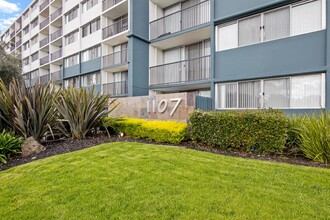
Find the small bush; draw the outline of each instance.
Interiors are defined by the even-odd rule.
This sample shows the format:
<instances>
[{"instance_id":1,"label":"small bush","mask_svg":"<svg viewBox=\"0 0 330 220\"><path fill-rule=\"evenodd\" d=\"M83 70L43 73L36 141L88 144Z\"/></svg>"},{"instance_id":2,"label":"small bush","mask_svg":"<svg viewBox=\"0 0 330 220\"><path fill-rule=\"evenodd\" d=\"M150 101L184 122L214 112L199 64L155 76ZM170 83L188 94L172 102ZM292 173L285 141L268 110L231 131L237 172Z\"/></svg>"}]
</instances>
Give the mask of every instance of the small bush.
<instances>
[{"instance_id":1,"label":"small bush","mask_svg":"<svg viewBox=\"0 0 330 220\"><path fill-rule=\"evenodd\" d=\"M59 98L56 104L58 111L60 115L60 121L62 122L64 133L71 134L72 137L78 139L83 139L89 134L96 131L98 127L102 126L102 119L108 115L116 106L113 104L115 100L110 101L110 95L102 95L94 92L94 86L90 89L84 88L69 88L60 92ZM69 131L64 130L67 127L69 127Z\"/></svg>"},{"instance_id":2,"label":"small bush","mask_svg":"<svg viewBox=\"0 0 330 220\"><path fill-rule=\"evenodd\" d=\"M275 110L257 110L253 111L241 111L211 112L195 111L190 115L189 124L189 133L192 140L198 142L223 149L227 149L229 148L247 152L264 153L281 153L285 146L288 124L287 120L283 112Z\"/></svg>"},{"instance_id":3,"label":"small bush","mask_svg":"<svg viewBox=\"0 0 330 220\"><path fill-rule=\"evenodd\" d=\"M187 138L187 127L186 123L177 122L173 121L156 121L158 120L150 121L141 119L127 118L120 119L114 120L109 118L105 121L111 122L107 125L117 133L122 133L130 137L146 139L154 141L160 143L167 143L178 144Z\"/></svg>"},{"instance_id":4,"label":"small bush","mask_svg":"<svg viewBox=\"0 0 330 220\"><path fill-rule=\"evenodd\" d=\"M15 137L13 133L6 133L4 130L1 134L0 132L0 163L6 163L7 158L19 154L21 150L21 146L23 142L23 138L19 137L20 138Z\"/></svg>"},{"instance_id":5,"label":"small bush","mask_svg":"<svg viewBox=\"0 0 330 220\"><path fill-rule=\"evenodd\" d=\"M299 135L301 144L301 148L304 153L306 157L319 162L327 164L330 162L330 113L322 113L319 115L305 116L303 121L300 124L297 129L299 131Z\"/></svg>"},{"instance_id":6,"label":"small bush","mask_svg":"<svg viewBox=\"0 0 330 220\"><path fill-rule=\"evenodd\" d=\"M288 129L286 145L286 152L290 155L295 155L295 156L299 155L303 156L304 155L302 150L301 148L300 133L299 129L302 123L304 122L305 118L306 117L300 116L296 116L288 118Z\"/></svg>"}]
</instances>

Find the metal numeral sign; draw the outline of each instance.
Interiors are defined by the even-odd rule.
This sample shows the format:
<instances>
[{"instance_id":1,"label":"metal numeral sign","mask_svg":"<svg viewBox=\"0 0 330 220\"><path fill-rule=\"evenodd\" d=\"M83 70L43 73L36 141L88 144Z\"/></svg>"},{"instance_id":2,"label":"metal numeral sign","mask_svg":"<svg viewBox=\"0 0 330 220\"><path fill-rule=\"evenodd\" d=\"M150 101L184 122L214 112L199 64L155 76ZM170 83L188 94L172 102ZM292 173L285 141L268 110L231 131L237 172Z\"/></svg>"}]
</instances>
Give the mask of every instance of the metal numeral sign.
<instances>
[{"instance_id":1,"label":"metal numeral sign","mask_svg":"<svg viewBox=\"0 0 330 220\"><path fill-rule=\"evenodd\" d=\"M158 113L162 114L165 113L168 108L168 100L166 99L162 99L158 104L157 106L155 100L150 101L147 101L147 112L150 113ZM178 108L182 100L182 98L172 98L174 99L170 99L169 102L175 102L175 106L174 107L170 113L170 117L171 115L172 117ZM157 112L156 110L156 105L157 107Z\"/></svg>"}]
</instances>

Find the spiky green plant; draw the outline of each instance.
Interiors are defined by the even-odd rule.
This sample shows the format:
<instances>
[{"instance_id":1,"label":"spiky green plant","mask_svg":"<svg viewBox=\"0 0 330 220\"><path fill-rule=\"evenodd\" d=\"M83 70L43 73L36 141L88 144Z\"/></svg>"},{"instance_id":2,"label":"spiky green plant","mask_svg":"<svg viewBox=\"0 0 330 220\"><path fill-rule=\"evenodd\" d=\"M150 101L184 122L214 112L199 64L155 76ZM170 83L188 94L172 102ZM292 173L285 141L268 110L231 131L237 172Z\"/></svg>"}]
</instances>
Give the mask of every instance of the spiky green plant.
<instances>
[{"instance_id":1,"label":"spiky green plant","mask_svg":"<svg viewBox=\"0 0 330 220\"><path fill-rule=\"evenodd\" d=\"M3 120L8 125L18 134L26 138L31 136L39 141L48 136L53 135L53 128L56 126L58 114L54 104L57 98L59 93L50 83L43 85L36 84L31 87L27 87L25 83L21 83L17 80L14 79L9 85L8 90L4 83L0 80L0 116Z\"/></svg>"},{"instance_id":2,"label":"spiky green plant","mask_svg":"<svg viewBox=\"0 0 330 220\"><path fill-rule=\"evenodd\" d=\"M114 104L115 100L114 99L110 101L110 95L100 95L99 93L95 93L94 86L90 88L69 88L65 90L61 91L57 104L57 107L61 117L60 121L63 123L63 127L65 127L65 123L67 123L70 129L69 131L72 137L77 139L81 139L85 138L88 134L96 130L102 123L102 119L110 113L116 106Z\"/></svg>"},{"instance_id":3,"label":"spiky green plant","mask_svg":"<svg viewBox=\"0 0 330 220\"><path fill-rule=\"evenodd\" d=\"M21 137L15 137L14 133L13 132L9 132L3 131L4 132L0 133L0 163L4 163L8 162L6 161L8 157L19 154L21 150L21 146L23 142L23 138Z\"/></svg>"},{"instance_id":4,"label":"spiky green plant","mask_svg":"<svg viewBox=\"0 0 330 220\"><path fill-rule=\"evenodd\" d=\"M300 139L302 151L303 151L306 157L319 162L327 164L330 162L330 113L321 113L320 115L316 115L308 116L302 122L298 129L300 134Z\"/></svg>"}]
</instances>

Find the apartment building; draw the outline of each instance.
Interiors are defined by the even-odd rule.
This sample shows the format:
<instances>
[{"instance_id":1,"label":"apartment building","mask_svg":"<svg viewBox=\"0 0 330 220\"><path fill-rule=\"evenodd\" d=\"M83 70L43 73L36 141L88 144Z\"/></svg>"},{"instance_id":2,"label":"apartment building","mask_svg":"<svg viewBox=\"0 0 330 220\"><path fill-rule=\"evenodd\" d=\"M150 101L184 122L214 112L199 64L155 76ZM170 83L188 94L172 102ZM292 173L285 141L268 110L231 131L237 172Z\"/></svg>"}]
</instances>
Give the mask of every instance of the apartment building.
<instances>
[{"instance_id":1,"label":"apartment building","mask_svg":"<svg viewBox=\"0 0 330 220\"><path fill-rule=\"evenodd\" d=\"M127 96L148 95L148 17L136 19L141 13L148 14L148 0L142 0L137 1L129 0L35 0L25 10L22 14L1 37L2 41L6 43L6 50L19 56L23 62L23 74L27 84L32 84L36 82L45 83L51 80L55 84L64 88L69 86L78 87L90 87L94 85L95 89L118 97ZM133 66L139 65L135 70L133 76Z\"/></svg>"},{"instance_id":2,"label":"apartment building","mask_svg":"<svg viewBox=\"0 0 330 220\"><path fill-rule=\"evenodd\" d=\"M330 5L328 0L196 0L72 0L36 1L32 3L6 32L0 38L5 42L7 51L18 54L23 60L23 72L28 82L32 83L37 80L43 83L52 80L65 88L66 86L88 87L94 85L98 90L118 97L185 92L194 92L200 96L207 97L213 102L213 108L218 110L239 109L276 108L295 113L330 109L330 81L328 72L330 64L330 36L328 25L330 23L328 13Z\"/></svg>"}]
</instances>

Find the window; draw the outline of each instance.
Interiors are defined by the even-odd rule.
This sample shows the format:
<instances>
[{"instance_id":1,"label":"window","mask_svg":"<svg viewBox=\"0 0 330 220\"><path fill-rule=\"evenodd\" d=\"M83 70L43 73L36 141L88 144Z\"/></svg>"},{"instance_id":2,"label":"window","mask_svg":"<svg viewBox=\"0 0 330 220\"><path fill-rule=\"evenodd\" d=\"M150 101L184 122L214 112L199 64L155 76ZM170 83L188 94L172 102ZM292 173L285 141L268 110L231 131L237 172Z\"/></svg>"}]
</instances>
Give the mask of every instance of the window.
<instances>
[{"instance_id":1,"label":"window","mask_svg":"<svg viewBox=\"0 0 330 220\"><path fill-rule=\"evenodd\" d=\"M35 1L31 6L31 13L35 11L38 7L38 4L37 3L39 2Z\"/></svg>"},{"instance_id":2,"label":"window","mask_svg":"<svg viewBox=\"0 0 330 220\"><path fill-rule=\"evenodd\" d=\"M314 74L312 75L296 76L272 79L258 80L254 81L238 82L221 84L217 84L216 89L216 104L218 109L236 109L271 108L325 108L325 74Z\"/></svg>"},{"instance_id":3,"label":"window","mask_svg":"<svg viewBox=\"0 0 330 220\"><path fill-rule=\"evenodd\" d=\"M31 38L31 46L35 45L38 41L38 35L35 35L35 36Z\"/></svg>"},{"instance_id":4,"label":"window","mask_svg":"<svg viewBox=\"0 0 330 220\"><path fill-rule=\"evenodd\" d=\"M36 70L34 71L33 71L29 74L31 74L31 79L37 79L39 76L39 72L40 71Z\"/></svg>"},{"instance_id":5,"label":"window","mask_svg":"<svg viewBox=\"0 0 330 220\"><path fill-rule=\"evenodd\" d=\"M23 14L22 18L23 18L24 21L29 15L29 10L26 10Z\"/></svg>"},{"instance_id":6,"label":"window","mask_svg":"<svg viewBox=\"0 0 330 220\"><path fill-rule=\"evenodd\" d=\"M29 47L29 41L27 41L27 42L23 44L23 51L27 50Z\"/></svg>"},{"instance_id":7,"label":"window","mask_svg":"<svg viewBox=\"0 0 330 220\"><path fill-rule=\"evenodd\" d=\"M78 15L78 7L80 6L76 6L76 7L72 9L72 10L65 14L65 22L67 23L71 21L77 17Z\"/></svg>"},{"instance_id":8,"label":"window","mask_svg":"<svg viewBox=\"0 0 330 220\"><path fill-rule=\"evenodd\" d=\"M38 18L34 19L31 23L31 30L38 25Z\"/></svg>"},{"instance_id":9,"label":"window","mask_svg":"<svg viewBox=\"0 0 330 220\"><path fill-rule=\"evenodd\" d=\"M87 86L96 85L100 84L100 73L98 72L94 73L93 73L82 76L82 86Z\"/></svg>"},{"instance_id":10,"label":"window","mask_svg":"<svg viewBox=\"0 0 330 220\"><path fill-rule=\"evenodd\" d=\"M75 77L73 78L69 78L71 79L64 80L64 88L73 87L73 88L75 87L79 87L79 77Z\"/></svg>"},{"instance_id":11,"label":"window","mask_svg":"<svg viewBox=\"0 0 330 220\"><path fill-rule=\"evenodd\" d=\"M307 1L300 2L252 16L228 23L217 25L217 51L221 51L238 47L276 39L302 34L325 29L325 0L313 0Z\"/></svg>"},{"instance_id":12,"label":"window","mask_svg":"<svg viewBox=\"0 0 330 220\"><path fill-rule=\"evenodd\" d=\"M97 19L91 22L86 25L85 24L82 28L82 37L85 37L90 34L100 29L100 18L97 18Z\"/></svg>"},{"instance_id":13,"label":"window","mask_svg":"<svg viewBox=\"0 0 330 220\"><path fill-rule=\"evenodd\" d=\"M97 4L98 4L98 0L87 0L83 2L82 5L82 13L86 12L88 10Z\"/></svg>"},{"instance_id":14,"label":"window","mask_svg":"<svg viewBox=\"0 0 330 220\"><path fill-rule=\"evenodd\" d=\"M23 34L25 35L29 33L29 25L27 25L27 26L23 28Z\"/></svg>"},{"instance_id":15,"label":"window","mask_svg":"<svg viewBox=\"0 0 330 220\"><path fill-rule=\"evenodd\" d=\"M64 59L64 63L65 67L68 67L76 65L79 63L79 54L74 54L76 55L73 55L69 57Z\"/></svg>"},{"instance_id":16,"label":"window","mask_svg":"<svg viewBox=\"0 0 330 220\"><path fill-rule=\"evenodd\" d=\"M78 39L78 35L79 29L78 29L74 31L65 36L65 45L68 45L72 43L77 41Z\"/></svg>"},{"instance_id":17,"label":"window","mask_svg":"<svg viewBox=\"0 0 330 220\"><path fill-rule=\"evenodd\" d=\"M23 60L23 65L25 66L29 64L29 57L25 58Z\"/></svg>"},{"instance_id":18,"label":"window","mask_svg":"<svg viewBox=\"0 0 330 220\"><path fill-rule=\"evenodd\" d=\"M31 62L33 62L39 58L38 53L37 51L36 53L32 54L31 57Z\"/></svg>"},{"instance_id":19,"label":"window","mask_svg":"<svg viewBox=\"0 0 330 220\"><path fill-rule=\"evenodd\" d=\"M88 49L82 52L81 59L82 62L84 62L97 58L101 56L101 48L99 44L98 46Z\"/></svg>"}]
</instances>

